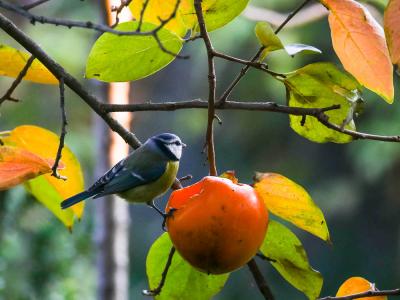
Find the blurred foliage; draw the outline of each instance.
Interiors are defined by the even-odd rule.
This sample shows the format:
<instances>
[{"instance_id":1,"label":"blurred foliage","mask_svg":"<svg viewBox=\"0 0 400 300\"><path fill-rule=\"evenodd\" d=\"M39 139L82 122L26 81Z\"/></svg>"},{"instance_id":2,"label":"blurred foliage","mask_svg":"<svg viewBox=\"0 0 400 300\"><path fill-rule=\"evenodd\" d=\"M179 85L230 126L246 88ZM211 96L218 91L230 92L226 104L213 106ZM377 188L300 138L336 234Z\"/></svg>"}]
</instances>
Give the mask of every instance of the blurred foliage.
<instances>
[{"instance_id":1,"label":"blurred foliage","mask_svg":"<svg viewBox=\"0 0 400 300\"><path fill-rule=\"evenodd\" d=\"M223 126L215 125L217 163L219 172L234 168L241 182L251 182L254 171L275 172L285 175L304 186L324 213L330 230L333 246L329 246L288 224L301 240L312 265L324 275L323 295L334 295L341 282L351 276L363 276L376 283L381 289L398 287L400 255L400 232L398 222L400 210L398 176L400 169L399 145L372 141L355 141L347 145L315 144L299 136L290 129L288 116L274 113L227 111L219 111ZM94 299L96 280L95 248L92 235L94 226L93 206L96 201L90 201L82 221L76 224L72 235L44 208L19 187L0 194L0 299ZM187 100L207 96L207 75L205 50L200 40L186 44L182 53L192 56L189 60L176 60L161 72L133 84L132 96L139 101ZM176 132L188 145L181 163L180 175L194 174L193 183L208 173L205 157L201 152L204 142L207 114L205 110L187 110L172 112L141 112L135 114L133 130L142 140L161 131ZM99 86L83 80L85 61L96 34L88 30L59 28L51 25L32 24L21 19L17 24L92 91L97 93ZM5 103L0 110L0 130L10 129L22 124L34 124L59 132L61 124L58 106L58 88L23 82L14 95L24 101L20 103ZM161 233L161 221L156 213L144 206L132 205L130 285L131 299L148 299L141 295L141 290L146 289L145 258L151 244ZM312 45L322 50L322 55L289 57L283 50L269 54L268 63L272 69L287 72L316 61L330 61L337 63L330 41L327 21L324 19L298 28L285 30L278 36L285 43L302 43ZM93 119L97 118L76 95L67 90L66 103L69 123L66 141L82 163L88 184L93 183L93 167L99 159L94 153ZM385 103L364 89L365 113L357 120L358 130L381 134L400 134L400 106L397 98L392 106ZM259 46L253 30L255 23L240 17L225 27L211 33L215 48L229 54L245 58L251 57ZM258 100L285 103L284 87L257 70L251 70L231 96L232 100ZM100 20L97 1L76 1L52 1L35 10L36 13L79 20ZM214 299L259 299L260 295L247 268L233 273L222 292ZM278 299L306 299L303 295L285 282L273 268L260 262L262 269ZM242 66L217 59L218 92L222 92ZM286 12L297 5L298 1L288 0L257 1L251 4ZM0 91L4 92L13 80L0 77ZM1 42L20 49L18 45L1 32ZM395 91L399 92L399 81L397 77Z\"/></svg>"}]
</instances>

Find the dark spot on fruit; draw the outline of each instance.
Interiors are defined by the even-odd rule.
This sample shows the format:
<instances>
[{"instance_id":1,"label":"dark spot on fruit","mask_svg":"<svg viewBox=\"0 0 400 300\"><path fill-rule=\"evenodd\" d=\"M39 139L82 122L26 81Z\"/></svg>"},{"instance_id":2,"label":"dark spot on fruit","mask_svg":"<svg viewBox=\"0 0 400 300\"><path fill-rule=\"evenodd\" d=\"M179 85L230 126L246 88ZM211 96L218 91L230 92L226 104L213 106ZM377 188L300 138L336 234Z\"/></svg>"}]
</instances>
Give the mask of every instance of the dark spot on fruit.
<instances>
[{"instance_id":1,"label":"dark spot on fruit","mask_svg":"<svg viewBox=\"0 0 400 300\"><path fill-rule=\"evenodd\" d=\"M222 205L221 208L222 211L225 211L226 209L225 205Z\"/></svg>"},{"instance_id":2,"label":"dark spot on fruit","mask_svg":"<svg viewBox=\"0 0 400 300\"><path fill-rule=\"evenodd\" d=\"M95 73L94 75L93 73L93 76L100 77L100 74L99 73Z\"/></svg>"}]
</instances>

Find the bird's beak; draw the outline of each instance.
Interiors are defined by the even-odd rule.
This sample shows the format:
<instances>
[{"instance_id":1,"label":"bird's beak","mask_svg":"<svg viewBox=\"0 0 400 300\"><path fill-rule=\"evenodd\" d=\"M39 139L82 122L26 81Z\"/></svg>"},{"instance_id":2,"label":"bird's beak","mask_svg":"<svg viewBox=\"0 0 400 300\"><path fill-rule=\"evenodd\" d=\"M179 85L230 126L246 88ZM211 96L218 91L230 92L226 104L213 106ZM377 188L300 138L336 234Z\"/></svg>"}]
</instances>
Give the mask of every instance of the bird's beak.
<instances>
[{"instance_id":1,"label":"bird's beak","mask_svg":"<svg viewBox=\"0 0 400 300\"><path fill-rule=\"evenodd\" d=\"M182 147L185 148L188 146L184 143L181 143Z\"/></svg>"}]
</instances>

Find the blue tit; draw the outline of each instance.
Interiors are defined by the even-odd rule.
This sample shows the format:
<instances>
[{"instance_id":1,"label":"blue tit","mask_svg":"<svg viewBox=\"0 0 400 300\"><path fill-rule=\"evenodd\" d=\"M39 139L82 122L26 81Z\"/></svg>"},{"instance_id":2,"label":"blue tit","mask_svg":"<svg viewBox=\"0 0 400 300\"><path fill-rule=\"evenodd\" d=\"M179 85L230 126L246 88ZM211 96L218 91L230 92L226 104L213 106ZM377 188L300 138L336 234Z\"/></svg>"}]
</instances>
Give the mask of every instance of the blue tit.
<instances>
[{"instance_id":1,"label":"blue tit","mask_svg":"<svg viewBox=\"0 0 400 300\"><path fill-rule=\"evenodd\" d=\"M172 185L176 177L182 152L182 148L186 146L177 135L169 133L163 133L150 138L143 144L118 163L93 184L89 189L65 200L61 204L61 208L65 209L79 202L91 197L96 198L111 194L116 194L130 202L136 202L147 203L161 213L153 204L153 199L165 193Z\"/></svg>"}]
</instances>

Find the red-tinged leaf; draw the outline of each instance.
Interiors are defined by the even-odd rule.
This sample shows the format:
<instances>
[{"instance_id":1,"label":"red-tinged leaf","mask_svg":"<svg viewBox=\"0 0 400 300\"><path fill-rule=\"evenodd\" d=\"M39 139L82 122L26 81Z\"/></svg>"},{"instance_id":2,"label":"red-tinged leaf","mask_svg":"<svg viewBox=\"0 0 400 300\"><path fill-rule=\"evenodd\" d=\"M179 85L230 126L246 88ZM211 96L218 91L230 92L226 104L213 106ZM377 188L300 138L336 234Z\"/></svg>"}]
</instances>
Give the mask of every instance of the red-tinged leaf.
<instances>
[{"instance_id":1,"label":"red-tinged leaf","mask_svg":"<svg viewBox=\"0 0 400 300\"><path fill-rule=\"evenodd\" d=\"M397 65L400 69L400 0L390 0L385 10L384 17L384 27L388 46L391 57L392 63Z\"/></svg>"},{"instance_id":2,"label":"red-tinged leaf","mask_svg":"<svg viewBox=\"0 0 400 300\"><path fill-rule=\"evenodd\" d=\"M46 160L35 154L26 150L14 147L4 146L0 146L0 190L5 190L43 174L51 172L51 165Z\"/></svg>"},{"instance_id":3,"label":"red-tinged leaf","mask_svg":"<svg viewBox=\"0 0 400 300\"><path fill-rule=\"evenodd\" d=\"M74 216L81 218L84 208L84 201L66 210L61 210L60 203L64 200L82 191L84 186L82 170L78 161L66 144L62 151L62 156L59 165L60 170L59 174L67 178L67 180L61 180L54 177L49 174L45 174L41 177L35 178L27 182L25 186L32 195L56 215L68 228L72 228L74 220ZM40 127L28 125L15 127L12 131L0 133L1 139L5 145L19 148L33 153L44 159L52 167L59 145L59 137L52 132Z\"/></svg>"},{"instance_id":4,"label":"red-tinged leaf","mask_svg":"<svg viewBox=\"0 0 400 300\"><path fill-rule=\"evenodd\" d=\"M329 23L331 30L332 41L334 49L345 69L349 72L363 85L383 97L388 103L392 103L394 95L393 80L393 67L391 63L383 29L371 15L365 7L353 0L323 0L322 3L330 10L329 19Z\"/></svg>"}]
</instances>

